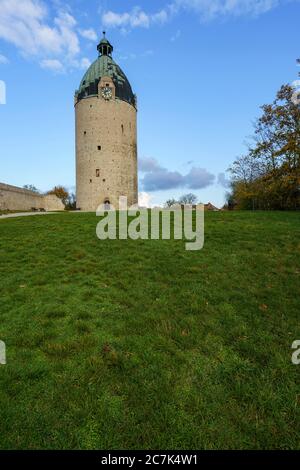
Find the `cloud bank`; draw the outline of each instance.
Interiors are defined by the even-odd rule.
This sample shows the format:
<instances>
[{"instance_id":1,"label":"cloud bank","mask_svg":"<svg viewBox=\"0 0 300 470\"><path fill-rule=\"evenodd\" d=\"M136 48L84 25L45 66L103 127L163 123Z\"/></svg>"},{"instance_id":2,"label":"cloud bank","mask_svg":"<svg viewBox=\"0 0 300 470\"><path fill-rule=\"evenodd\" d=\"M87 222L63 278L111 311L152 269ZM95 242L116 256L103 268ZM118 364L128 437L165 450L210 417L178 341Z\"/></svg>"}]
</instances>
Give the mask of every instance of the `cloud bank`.
<instances>
[{"instance_id":1,"label":"cloud bank","mask_svg":"<svg viewBox=\"0 0 300 470\"><path fill-rule=\"evenodd\" d=\"M145 174L141 180L142 186L144 191L153 192L153 191L164 190L179 188L187 188L193 190L197 190L205 188L213 184L216 177L205 169L196 167L192 167L188 174L184 175L177 171L171 171L159 165L156 159L152 158L144 158L139 160L139 171Z\"/></svg>"},{"instance_id":2,"label":"cloud bank","mask_svg":"<svg viewBox=\"0 0 300 470\"><path fill-rule=\"evenodd\" d=\"M62 71L69 67L82 68L84 58L80 58L80 49L79 34L91 40L95 38L95 33L91 30L84 30L79 33L77 31L77 22L73 16L65 9L59 7L52 16L45 2L41 0L0 0L0 38L16 46L23 56L32 56L37 58L41 66L55 71Z\"/></svg>"},{"instance_id":3,"label":"cloud bank","mask_svg":"<svg viewBox=\"0 0 300 470\"><path fill-rule=\"evenodd\" d=\"M169 20L169 11L164 9L161 10L156 13L152 14L148 14L143 11L140 6L136 6L129 12L122 13L118 13L111 11L104 12L102 16L102 21L105 26L119 27L124 29L129 28L131 29L136 27L149 28L150 25L154 23L158 24L162 24Z\"/></svg>"},{"instance_id":4,"label":"cloud bank","mask_svg":"<svg viewBox=\"0 0 300 470\"><path fill-rule=\"evenodd\" d=\"M187 11L198 15L201 21L208 21L220 17L241 16L246 15L257 16L267 12L281 4L287 0L174 0L155 13L147 13L138 6L127 12L119 13L110 10L102 14L102 21L105 27L118 27L122 29L147 28L154 24L163 24L171 20L173 16L178 14L183 11Z\"/></svg>"},{"instance_id":5,"label":"cloud bank","mask_svg":"<svg viewBox=\"0 0 300 470\"><path fill-rule=\"evenodd\" d=\"M80 29L79 32L82 37L91 41L96 41L98 37L97 34L94 29L90 28L91 29L83 29L85 30Z\"/></svg>"}]
</instances>

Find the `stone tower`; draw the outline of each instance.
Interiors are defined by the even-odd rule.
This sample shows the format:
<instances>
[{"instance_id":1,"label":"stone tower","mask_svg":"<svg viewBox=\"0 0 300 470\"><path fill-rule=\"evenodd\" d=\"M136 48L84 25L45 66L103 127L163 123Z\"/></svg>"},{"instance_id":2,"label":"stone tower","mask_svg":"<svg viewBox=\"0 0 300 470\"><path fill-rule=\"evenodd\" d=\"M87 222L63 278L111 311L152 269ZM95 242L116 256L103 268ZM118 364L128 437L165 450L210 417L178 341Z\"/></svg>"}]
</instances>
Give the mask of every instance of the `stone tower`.
<instances>
[{"instance_id":1,"label":"stone tower","mask_svg":"<svg viewBox=\"0 0 300 470\"><path fill-rule=\"evenodd\" d=\"M122 70L112 59L113 47L106 38L105 33L98 47L99 56L86 72L75 95L76 135L76 186L77 208L88 211L95 211L100 204L112 205L117 209L120 196L127 196L129 206L137 203L137 108L136 97L133 93L129 82Z\"/></svg>"}]
</instances>

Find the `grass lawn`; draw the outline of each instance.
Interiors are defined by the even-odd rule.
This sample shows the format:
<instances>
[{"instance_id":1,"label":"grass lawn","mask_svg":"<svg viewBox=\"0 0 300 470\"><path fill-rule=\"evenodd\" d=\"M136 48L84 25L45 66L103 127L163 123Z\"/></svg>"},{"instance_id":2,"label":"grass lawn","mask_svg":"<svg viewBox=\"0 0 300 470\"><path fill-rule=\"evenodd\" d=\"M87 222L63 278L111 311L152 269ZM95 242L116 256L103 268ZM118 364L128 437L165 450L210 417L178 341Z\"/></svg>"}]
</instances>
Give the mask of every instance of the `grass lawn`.
<instances>
[{"instance_id":1,"label":"grass lawn","mask_svg":"<svg viewBox=\"0 0 300 470\"><path fill-rule=\"evenodd\" d=\"M300 213L206 213L206 239L204 249L198 252L186 252L184 241L99 241L94 233L98 220L94 214L62 214L1 220L0 225L0 278L1 282L0 337L7 346L7 365L0 365L0 449L257 449L300 449L300 367L291 364L292 342L300 337Z\"/></svg>"}]
</instances>

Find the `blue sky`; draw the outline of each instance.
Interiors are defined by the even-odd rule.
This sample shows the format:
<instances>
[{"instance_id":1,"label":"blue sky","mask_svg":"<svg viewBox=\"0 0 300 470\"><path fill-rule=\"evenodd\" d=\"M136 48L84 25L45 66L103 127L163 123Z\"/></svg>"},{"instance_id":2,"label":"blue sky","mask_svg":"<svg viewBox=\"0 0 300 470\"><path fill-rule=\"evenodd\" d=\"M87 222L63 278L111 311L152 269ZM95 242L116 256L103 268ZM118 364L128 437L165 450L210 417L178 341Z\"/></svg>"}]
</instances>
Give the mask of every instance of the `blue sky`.
<instances>
[{"instance_id":1,"label":"blue sky","mask_svg":"<svg viewBox=\"0 0 300 470\"><path fill-rule=\"evenodd\" d=\"M219 206L224 203L224 174L232 161L245 150L245 141L252 132L252 122L259 114L259 105L272 101L281 84L297 80L296 58L300 56L299 39L300 2L296 0L171 0L164 1L76 0L65 2L57 0L0 0L0 79L6 83L7 103L0 106L0 181L19 186L33 184L44 191L59 183L73 189L75 184L74 114L73 95L86 68L97 56L96 47L103 28L114 47L114 57L127 75L138 98L138 146L140 162L139 191L143 194L142 201L158 205L171 197L177 197L187 192L194 192L203 203L210 201Z\"/></svg>"}]
</instances>

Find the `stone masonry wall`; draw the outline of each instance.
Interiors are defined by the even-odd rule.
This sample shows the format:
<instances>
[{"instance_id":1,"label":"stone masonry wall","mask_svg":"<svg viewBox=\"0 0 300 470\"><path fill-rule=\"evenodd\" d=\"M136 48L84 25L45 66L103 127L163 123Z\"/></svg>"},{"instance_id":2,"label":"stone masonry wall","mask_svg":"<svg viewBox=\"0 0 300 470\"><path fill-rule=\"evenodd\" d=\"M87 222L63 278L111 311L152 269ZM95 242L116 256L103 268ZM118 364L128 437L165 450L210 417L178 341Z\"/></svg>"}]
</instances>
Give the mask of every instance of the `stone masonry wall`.
<instances>
[{"instance_id":1,"label":"stone masonry wall","mask_svg":"<svg viewBox=\"0 0 300 470\"><path fill-rule=\"evenodd\" d=\"M42 209L46 211L59 211L64 210L64 206L60 199L53 195L42 195L25 189L2 183L0 183L0 210L7 210L14 211L12 210L25 211L38 210Z\"/></svg>"}]
</instances>

